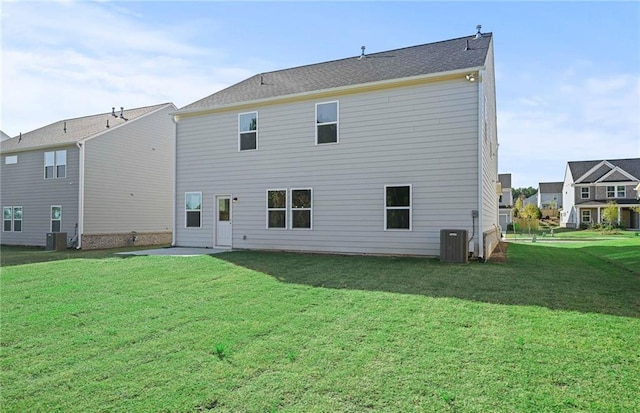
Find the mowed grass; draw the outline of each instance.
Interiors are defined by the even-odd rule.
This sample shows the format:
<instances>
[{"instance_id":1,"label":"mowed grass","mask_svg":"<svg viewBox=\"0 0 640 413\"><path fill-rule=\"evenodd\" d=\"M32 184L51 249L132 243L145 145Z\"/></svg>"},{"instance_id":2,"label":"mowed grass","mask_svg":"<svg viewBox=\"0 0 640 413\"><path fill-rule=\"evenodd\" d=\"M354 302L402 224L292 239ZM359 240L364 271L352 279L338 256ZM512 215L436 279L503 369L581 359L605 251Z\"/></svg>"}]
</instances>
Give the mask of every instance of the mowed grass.
<instances>
[{"instance_id":1,"label":"mowed grass","mask_svg":"<svg viewBox=\"0 0 640 413\"><path fill-rule=\"evenodd\" d=\"M640 299L639 240L627 240L581 243L518 243L509 245L507 263L442 264L432 259L311 255L255 252L233 252L214 256L180 257L85 258L2 267L2 332L0 352L2 412L198 412L489 412L509 411L526 412L640 412Z\"/></svg>"}]
</instances>

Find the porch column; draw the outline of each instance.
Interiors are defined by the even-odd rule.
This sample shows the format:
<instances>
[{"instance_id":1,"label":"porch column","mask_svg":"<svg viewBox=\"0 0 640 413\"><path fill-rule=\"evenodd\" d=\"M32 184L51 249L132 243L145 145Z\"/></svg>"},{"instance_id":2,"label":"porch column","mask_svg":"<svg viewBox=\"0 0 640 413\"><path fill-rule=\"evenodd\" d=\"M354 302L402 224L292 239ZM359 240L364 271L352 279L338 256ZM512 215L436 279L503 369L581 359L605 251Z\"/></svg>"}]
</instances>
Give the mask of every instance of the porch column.
<instances>
[{"instance_id":1,"label":"porch column","mask_svg":"<svg viewBox=\"0 0 640 413\"><path fill-rule=\"evenodd\" d=\"M621 208L622 207L618 206L618 224L621 224L622 223Z\"/></svg>"},{"instance_id":2,"label":"porch column","mask_svg":"<svg viewBox=\"0 0 640 413\"><path fill-rule=\"evenodd\" d=\"M597 223L600 224L601 222L601 207L597 207Z\"/></svg>"}]
</instances>

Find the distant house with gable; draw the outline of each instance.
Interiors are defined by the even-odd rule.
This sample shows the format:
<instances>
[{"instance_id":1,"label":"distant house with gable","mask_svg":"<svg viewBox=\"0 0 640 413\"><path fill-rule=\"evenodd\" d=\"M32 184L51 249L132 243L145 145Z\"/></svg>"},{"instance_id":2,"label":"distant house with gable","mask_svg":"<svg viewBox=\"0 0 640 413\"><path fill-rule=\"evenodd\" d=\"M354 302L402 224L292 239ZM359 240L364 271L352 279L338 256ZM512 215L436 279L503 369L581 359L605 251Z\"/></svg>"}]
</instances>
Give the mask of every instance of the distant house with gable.
<instances>
[{"instance_id":1,"label":"distant house with gable","mask_svg":"<svg viewBox=\"0 0 640 413\"><path fill-rule=\"evenodd\" d=\"M618 214L620 222L625 228L640 229L640 214L632 209L640 206L638 190L640 183L640 158L625 159L577 161L568 162L566 169L562 195L563 203L560 222L563 227L577 228L582 224L587 225L602 223L602 209L607 207L609 202L615 202L618 208Z\"/></svg>"},{"instance_id":2,"label":"distant house with gable","mask_svg":"<svg viewBox=\"0 0 640 413\"><path fill-rule=\"evenodd\" d=\"M173 174L175 135L175 126L170 115L176 108L171 102L157 105L111 112L63 120L0 142L1 203L3 211L2 244L45 246L50 233L66 233L67 246L86 249L107 248L128 245L169 244L172 236Z\"/></svg>"}]
</instances>

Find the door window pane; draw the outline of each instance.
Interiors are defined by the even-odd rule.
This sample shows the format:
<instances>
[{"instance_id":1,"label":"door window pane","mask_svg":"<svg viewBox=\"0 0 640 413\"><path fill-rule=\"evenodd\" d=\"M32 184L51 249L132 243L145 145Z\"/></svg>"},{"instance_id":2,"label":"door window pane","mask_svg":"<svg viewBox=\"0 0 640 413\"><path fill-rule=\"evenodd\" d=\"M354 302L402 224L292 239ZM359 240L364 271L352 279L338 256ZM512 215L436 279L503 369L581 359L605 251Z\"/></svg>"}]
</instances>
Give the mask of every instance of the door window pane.
<instances>
[{"instance_id":1,"label":"door window pane","mask_svg":"<svg viewBox=\"0 0 640 413\"><path fill-rule=\"evenodd\" d=\"M226 198L220 198L218 201L218 215L219 213L218 220L221 221L229 221L230 219L230 199Z\"/></svg>"}]
</instances>

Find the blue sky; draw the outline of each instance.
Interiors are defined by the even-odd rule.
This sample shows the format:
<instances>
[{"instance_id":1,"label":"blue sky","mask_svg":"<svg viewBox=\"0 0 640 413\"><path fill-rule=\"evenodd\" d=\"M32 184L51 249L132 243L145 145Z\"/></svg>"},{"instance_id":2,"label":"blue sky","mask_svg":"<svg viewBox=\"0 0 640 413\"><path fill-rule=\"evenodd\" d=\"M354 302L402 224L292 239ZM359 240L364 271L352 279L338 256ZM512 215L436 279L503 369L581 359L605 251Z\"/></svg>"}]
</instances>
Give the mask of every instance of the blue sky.
<instances>
[{"instance_id":1,"label":"blue sky","mask_svg":"<svg viewBox=\"0 0 640 413\"><path fill-rule=\"evenodd\" d=\"M636 2L284 2L171 2L77 1L21 2L1 1L2 81L0 129L12 136L64 119L111 111L111 106L129 108L173 101L179 108L257 73L359 55L362 44L369 53L471 35L477 24L494 35L498 110L499 170L512 173L514 187L537 186L537 182L562 181L567 160L640 157L640 3Z\"/></svg>"}]
</instances>

